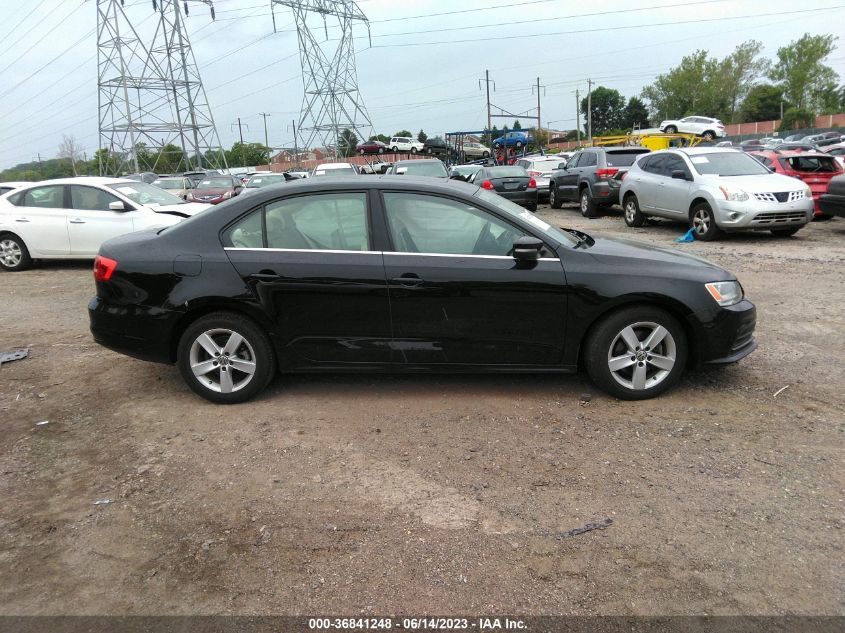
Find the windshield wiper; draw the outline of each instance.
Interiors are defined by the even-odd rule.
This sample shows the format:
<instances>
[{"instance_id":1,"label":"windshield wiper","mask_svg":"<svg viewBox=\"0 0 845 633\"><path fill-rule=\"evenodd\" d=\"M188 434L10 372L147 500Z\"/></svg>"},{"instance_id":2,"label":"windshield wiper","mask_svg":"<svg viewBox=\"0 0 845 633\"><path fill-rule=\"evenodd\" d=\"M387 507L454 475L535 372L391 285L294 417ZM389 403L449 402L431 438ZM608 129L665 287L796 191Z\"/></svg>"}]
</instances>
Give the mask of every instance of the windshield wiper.
<instances>
[{"instance_id":1,"label":"windshield wiper","mask_svg":"<svg viewBox=\"0 0 845 633\"><path fill-rule=\"evenodd\" d=\"M593 240L586 234L580 231L574 229L566 228L561 229L574 237L577 241L574 248L578 248L584 245L588 247L592 245Z\"/></svg>"}]
</instances>

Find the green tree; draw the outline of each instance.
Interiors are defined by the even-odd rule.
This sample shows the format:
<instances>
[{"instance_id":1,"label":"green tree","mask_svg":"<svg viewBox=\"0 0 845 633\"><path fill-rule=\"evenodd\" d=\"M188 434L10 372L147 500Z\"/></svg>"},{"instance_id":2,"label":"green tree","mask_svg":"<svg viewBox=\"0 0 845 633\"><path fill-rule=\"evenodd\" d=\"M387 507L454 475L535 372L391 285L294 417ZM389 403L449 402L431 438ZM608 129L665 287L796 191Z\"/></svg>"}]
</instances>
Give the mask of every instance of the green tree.
<instances>
[{"instance_id":1,"label":"green tree","mask_svg":"<svg viewBox=\"0 0 845 633\"><path fill-rule=\"evenodd\" d=\"M349 157L355 155L358 142L357 136L349 129L345 128L339 135L337 141L337 152L339 157Z\"/></svg>"},{"instance_id":2,"label":"green tree","mask_svg":"<svg viewBox=\"0 0 845 633\"><path fill-rule=\"evenodd\" d=\"M610 130L621 127L624 125L625 98L616 90L600 86L592 91L590 107L592 115L592 136L599 136ZM587 128L588 97L584 97L581 102L581 111L584 116L585 126L585 132Z\"/></svg>"},{"instance_id":3,"label":"green tree","mask_svg":"<svg viewBox=\"0 0 845 633\"><path fill-rule=\"evenodd\" d=\"M413 137L413 135L410 131L406 130L401 130L397 132L395 132L393 136L400 137Z\"/></svg>"},{"instance_id":4,"label":"green tree","mask_svg":"<svg viewBox=\"0 0 845 633\"><path fill-rule=\"evenodd\" d=\"M754 122L776 120L781 118L781 106L783 99L783 92L781 88L770 84L761 84L754 87L749 91L740 108L740 120L744 122ZM789 108L790 104L784 103L784 108Z\"/></svg>"},{"instance_id":5,"label":"green tree","mask_svg":"<svg viewBox=\"0 0 845 633\"><path fill-rule=\"evenodd\" d=\"M799 39L777 50L777 61L769 73L769 77L778 83L787 99L799 109L807 109L815 112L823 108L823 92L838 80L838 75L833 69L822 63L836 48L834 43L838 37L830 34L813 36L808 33Z\"/></svg>"},{"instance_id":6,"label":"green tree","mask_svg":"<svg viewBox=\"0 0 845 633\"><path fill-rule=\"evenodd\" d=\"M421 129L417 135L417 141L423 143L428 139L428 137L425 132Z\"/></svg>"},{"instance_id":7,"label":"green tree","mask_svg":"<svg viewBox=\"0 0 845 633\"><path fill-rule=\"evenodd\" d=\"M387 136L382 134L376 134L378 135L374 135L369 138L370 141L376 141L376 140L386 144L390 142L390 137Z\"/></svg>"},{"instance_id":8,"label":"green tree","mask_svg":"<svg viewBox=\"0 0 845 633\"><path fill-rule=\"evenodd\" d=\"M732 123L739 121L741 104L759 77L767 73L770 66L769 60L759 58L763 47L761 42L754 40L750 40L741 44L728 56L720 62L717 72L717 79L724 91L723 97L726 103L726 111L721 113L725 120Z\"/></svg>"},{"instance_id":9,"label":"green tree","mask_svg":"<svg viewBox=\"0 0 845 633\"><path fill-rule=\"evenodd\" d=\"M521 130L522 128L521 124L519 120L515 120L513 126L512 125L512 130Z\"/></svg>"},{"instance_id":10,"label":"green tree","mask_svg":"<svg viewBox=\"0 0 845 633\"><path fill-rule=\"evenodd\" d=\"M271 150L270 148L260 143L245 143L241 144L239 141L234 143L230 151L226 151L226 156L227 162L230 167L246 167L251 166L264 165L268 163Z\"/></svg>"},{"instance_id":11,"label":"green tree","mask_svg":"<svg viewBox=\"0 0 845 633\"><path fill-rule=\"evenodd\" d=\"M813 127L815 120L815 115L808 110L796 108L791 108L785 112L779 128L779 132L785 132L797 129Z\"/></svg>"},{"instance_id":12,"label":"green tree","mask_svg":"<svg viewBox=\"0 0 845 633\"><path fill-rule=\"evenodd\" d=\"M629 132L639 126L639 128L647 128L649 125L649 112L642 100L634 96L629 99L623 113L623 126Z\"/></svg>"}]
</instances>

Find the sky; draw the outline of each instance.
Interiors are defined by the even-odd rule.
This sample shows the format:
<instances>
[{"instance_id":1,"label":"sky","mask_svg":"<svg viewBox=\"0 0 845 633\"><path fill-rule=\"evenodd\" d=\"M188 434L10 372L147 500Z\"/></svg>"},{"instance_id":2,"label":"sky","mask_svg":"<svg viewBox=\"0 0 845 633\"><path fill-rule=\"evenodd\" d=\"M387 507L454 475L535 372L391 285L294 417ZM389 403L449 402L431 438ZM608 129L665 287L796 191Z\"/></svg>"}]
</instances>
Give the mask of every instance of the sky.
<instances>
[{"instance_id":1,"label":"sky","mask_svg":"<svg viewBox=\"0 0 845 633\"><path fill-rule=\"evenodd\" d=\"M805 34L839 34L845 21L845 0L677 0L618 0L612 4L565 0L357 0L369 23L370 39L364 23L353 27L359 89L376 133L391 135L399 130L424 131L429 135L486 127L486 97L481 80L489 69L492 85L491 102L509 112L535 114L537 101L536 82L540 78L543 125L556 129L574 129L576 113L575 89L585 94L588 81L621 91L625 97L635 96L659 74L678 64L683 56L701 48L720 58L747 39L761 40L765 57L774 58L779 47ZM5 16L0 41L0 169L56 154L63 135L73 135L90 159L98 145L96 0L0 0L0 15ZM278 5L275 10L278 33L274 32L269 0L214 0L216 19L212 21L207 7L193 0L186 25L222 146L229 147L238 138L237 119L241 118L245 142L264 142L264 112L271 147L293 146L292 120L298 119L303 90L297 38L290 9ZM126 0L126 12L142 34L155 23L152 0ZM827 61L845 82L845 38ZM321 42L322 22L317 18L311 25ZM328 28L329 39L337 37L338 29Z\"/></svg>"}]
</instances>

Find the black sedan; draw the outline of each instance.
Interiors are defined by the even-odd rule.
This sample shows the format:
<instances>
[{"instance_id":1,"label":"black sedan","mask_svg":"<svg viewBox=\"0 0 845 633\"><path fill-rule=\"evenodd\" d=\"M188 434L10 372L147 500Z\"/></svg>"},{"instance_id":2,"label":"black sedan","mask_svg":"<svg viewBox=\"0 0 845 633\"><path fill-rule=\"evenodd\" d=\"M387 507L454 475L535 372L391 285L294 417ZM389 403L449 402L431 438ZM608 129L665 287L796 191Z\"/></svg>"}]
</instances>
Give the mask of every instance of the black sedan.
<instances>
[{"instance_id":1,"label":"black sedan","mask_svg":"<svg viewBox=\"0 0 845 633\"><path fill-rule=\"evenodd\" d=\"M523 167L512 165L514 166L498 166L482 167L468 181L489 191L494 191L503 197L532 211L537 210L538 198L538 190L536 180L529 175Z\"/></svg>"},{"instance_id":2,"label":"black sedan","mask_svg":"<svg viewBox=\"0 0 845 633\"><path fill-rule=\"evenodd\" d=\"M492 191L460 182L427 178L377 176L299 181L260 189L253 195L232 200L168 228L132 233L104 243L95 262L96 297L88 304L92 335L102 345L141 359L176 364L191 390L217 403L242 402L259 393L278 372L327 371L575 372L583 366L598 386L614 396L627 399L647 399L672 387L690 364L735 362L754 350L755 309L730 271L683 253L553 227Z\"/></svg>"}]
</instances>

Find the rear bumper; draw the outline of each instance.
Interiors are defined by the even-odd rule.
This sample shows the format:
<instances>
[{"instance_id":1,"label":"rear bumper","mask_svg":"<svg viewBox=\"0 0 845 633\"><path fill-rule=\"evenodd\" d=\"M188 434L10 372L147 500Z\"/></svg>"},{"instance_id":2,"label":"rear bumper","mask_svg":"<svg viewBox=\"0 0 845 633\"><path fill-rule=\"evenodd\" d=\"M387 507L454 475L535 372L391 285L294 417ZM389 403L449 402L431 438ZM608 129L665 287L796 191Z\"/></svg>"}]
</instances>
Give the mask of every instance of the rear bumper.
<instances>
[{"instance_id":1,"label":"rear bumper","mask_svg":"<svg viewBox=\"0 0 845 633\"><path fill-rule=\"evenodd\" d=\"M535 188L531 189L527 189L524 191L496 191L500 196L522 206L527 206L536 205L538 201L538 190Z\"/></svg>"},{"instance_id":2,"label":"rear bumper","mask_svg":"<svg viewBox=\"0 0 845 633\"><path fill-rule=\"evenodd\" d=\"M841 196L832 194L825 194L819 197L819 207L822 213L841 217L845 217L845 196Z\"/></svg>"},{"instance_id":3,"label":"rear bumper","mask_svg":"<svg viewBox=\"0 0 845 633\"><path fill-rule=\"evenodd\" d=\"M91 333L97 343L111 350L142 360L171 364L171 340L170 333L176 320L174 313L140 306L126 306L108 303L95 296L89 301L88 309Z\"/></svg>"},{"instance_id":4,"label":"rear bumper","mask_svg":"<svg viewBox=\"0 0 845 633\"><path fill-rule=\"evenodd\" d=\"M619 194L621 187L621 182L614 180L608 181L600 181L591 184L591 193L594 203L606 205L619 204Z\"/></svg>"}]
</instances>

